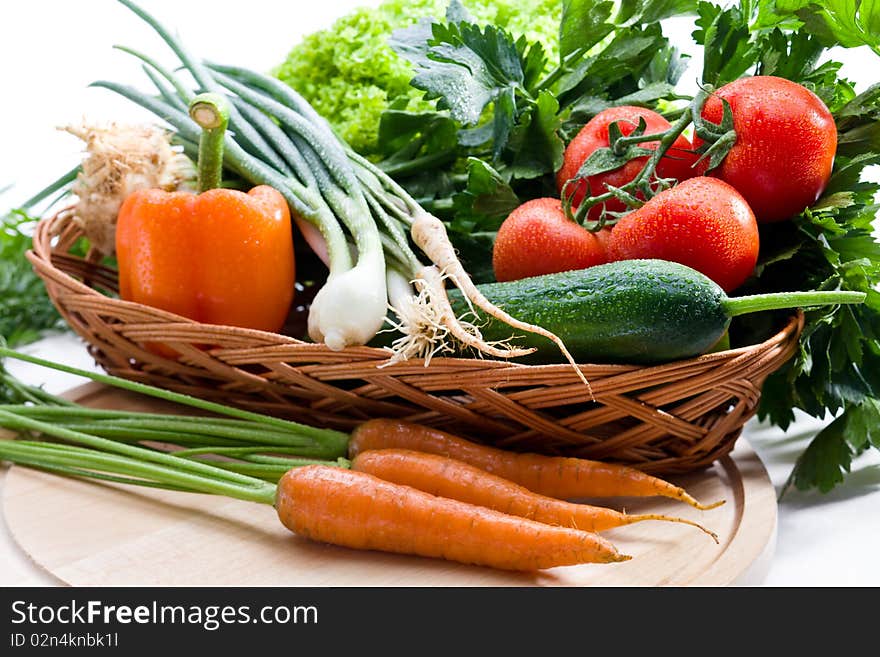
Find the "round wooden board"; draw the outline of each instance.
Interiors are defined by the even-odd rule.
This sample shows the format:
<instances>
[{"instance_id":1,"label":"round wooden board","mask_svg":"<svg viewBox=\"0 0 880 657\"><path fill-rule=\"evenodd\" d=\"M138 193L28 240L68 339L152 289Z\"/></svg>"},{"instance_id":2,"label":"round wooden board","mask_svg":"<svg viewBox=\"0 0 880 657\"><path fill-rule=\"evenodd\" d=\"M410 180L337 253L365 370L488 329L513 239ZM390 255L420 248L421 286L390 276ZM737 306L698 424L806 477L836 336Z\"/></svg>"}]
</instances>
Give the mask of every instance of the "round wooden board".
<instances>
[{"instance_id":1,"label":"round wooden board","mask_svg":"<svg viewBox=\"0 0 880 657\"><path fill-rule=\"evenodd\" d=\"M777 514L775 491L759 458L742 438L733 453L705 472L675 479L701 500L726 499L727 504L705 513L671 500L619 500L629 513L656 512L694 519L717 532L722 542L717 545L704 533L685 525L647 521L605 533L632 560L626 563L558 568L535 573L511 573L424 558L356 551L311 542L293 535L280 525L271 507L224 498L67 479L21 467L12 467L5 482L3 509L11 533L23 550L37 563L65 583L78 586L509 586L659 586L757 584L763 579L774 547ZM81 403L97 407L160 410L165 407L149 399L89 383L69 395Z\"/></svg>"}]
</instances>

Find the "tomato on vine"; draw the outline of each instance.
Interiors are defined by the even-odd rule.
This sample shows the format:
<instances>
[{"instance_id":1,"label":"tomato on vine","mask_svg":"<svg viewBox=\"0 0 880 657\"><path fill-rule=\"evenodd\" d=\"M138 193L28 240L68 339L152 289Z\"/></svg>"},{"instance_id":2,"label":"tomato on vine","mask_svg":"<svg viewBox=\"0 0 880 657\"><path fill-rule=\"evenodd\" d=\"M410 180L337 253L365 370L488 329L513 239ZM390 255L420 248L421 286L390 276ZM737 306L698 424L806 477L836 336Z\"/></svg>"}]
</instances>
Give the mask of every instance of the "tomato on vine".
<instances>
[{"instance_id":1,"label":"tomato on vine","mask_svg":"<svg viewBox=\"0 0 880 657\"><path fill-rule=\"evenodd\" d=\"M607 238L608 229L594 233L566 217L559 198L537 198L526 202L515 209L502 224L496 237L493 250L493 269L497 281L517 280L528 277L589 267L607 262L604 245Z\"/></svg>"},{"instance_id":2,"label":"tomato on vine","mask_svg":"<svg viewBox=\"0 0 880 657\"><path fill-rule=\"evenodd\" d=\"M557 187L561 195L567 182L577 176L578 171L584 163L596 150L610 147L609 125L616 122L623 136L628 137L634 132L642 118L645 125L644 135L649 136L665 132L671 128L671 124L657 112L644 108L632 106L618 106L601 111L585 125L566 148L562 167L557 174ZM576 183L572 204L575 208L587 194L597 196L606 192L607 186L620 187L632 181L639 173L648 161L648 154L630 160L618 168L589 176ZM681 181L699 174L693 166L698 159L687 136L679 135L657 165L656 176ZM617 199L610 199L604 202L604 209L609 212L620 212L626 209L625 203ZM602 211L602 204L590 208L587 218L592 221L597 220ZM641 148L653 150L659 145L657 140L637 144Z\"/></svg>"},{"instance_id":3,"label":"tomato on vine","mask_svg":"<svg viewBox=\"0 0 880 657\"><path fill-rule=\"evenodd\" d=\"M830 177L837 144L837 132L833 117L820 98L800 84L774 76L755 76L736 80L720 88L707 99L701 114L703 118L714 123L720 123L723 112L722 98L731 108L736 141L719 166L709 173L734 186L749 203L759 222L774 222L791 218L813 204L822 194ZM704 142L696 136L693 146L698 147Z\"/></svg>"},{"instance_id":4,"label":"tomato on vine","mask_svg":"<svg viewBox=\"0 0 880 657\"><path fill-rule=\"evenodd\" d=\"M714 281L727 292L736 289L748 278L756 265L759 248L758 226L754 214L745 200L732 186L716 178L695 177L659 193L641 207L622 218L612 229L608 246L608 255L611 260L656 259L678 262L699 271Z\"/></svg>"}]
</instances>

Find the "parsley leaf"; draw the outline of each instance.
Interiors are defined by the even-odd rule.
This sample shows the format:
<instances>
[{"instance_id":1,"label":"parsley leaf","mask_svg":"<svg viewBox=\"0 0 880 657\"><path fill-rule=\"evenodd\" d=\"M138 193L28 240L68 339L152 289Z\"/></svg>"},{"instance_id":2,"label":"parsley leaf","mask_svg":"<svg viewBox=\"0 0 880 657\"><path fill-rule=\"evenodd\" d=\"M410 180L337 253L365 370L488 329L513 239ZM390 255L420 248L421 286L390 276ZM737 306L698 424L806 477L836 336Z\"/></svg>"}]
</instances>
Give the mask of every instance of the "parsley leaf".
<instances>
[{"instance_id":1,"label":"parsley leaf","mask_svg":"<svg viewBox=\"0 0 880 657\"><path fill-rule=\"evenodd\" d=\"M776 11L781 14L795 14L803 23L804 29L820 38L827 47L838 45L849 48L867 45L880 55L880 3L875 0L823 0L819 3L808 0L776 0Z\"/></svg>"},{"instance_id":2,"label":"parsley leaf","mask_svg":"<svg viewBox=\"0 0 880 657\"><path fill-rule=\"evenodd\" d=\"M558 93L561 105L566 106L585 95L601 96L615 98L637 91L639 87L638 83L658 52L664 50L668 43L657 23L642 27L630 27L616 30L612 39L601 51L586 57L561 79Z\"/></svg>"},{"instance_id":3,"label":"parsley leaf","mask_svg":"<svg viewBox=\"0 0 880 657\"><path fill-rule=\"evenodd\" d=\"M867 399L862 403L852 406L818 433L798 459L794 470L783 488L783 493L791 484L802 490L816 487L823 492L829 492L834 486L843 482L845 474L850 472L853 458L864 452L869 447L880 448L880 402L876 399Z\"/></svg>"},{"instance_id":4,"label":"parsley leaf","mask_svg":"<svg viewBox=\"0 0 880 657\"><path fill-rule=\"evenodd\" d=\"M421 113L397 110L388 110L382 114L378 133L380 153L383 157L382 167L385 172L395 176L451 161L456 157L458 128L456 122L447 115L435 112Z\"/></svg>"},{"instance_id":5,"label":"parsley leaf","mask_svg":"<svg viewBox=\"0 0 880 657\"><path fill-rule=\"evenodd\" d=\"M426 97L439 99L438 108L449 109L452 117L466 126L478 123L486 105L513 89L522 86L524 76L521 61L515 45L509 34L493 26L480 27L469 23L432 23L432 39L426 41L427 48L415 56L410 52L401 52L413 62L415 73L412 85L427 92Z\"/></svg>"},{"instance_id":6,"label":"parsley leaf","mask_svg":"<svg viewBox=\"0 0 880 657\"><path fill-rule=\"evenodd\" d=\"M560 55L563 60L568 56L577 51L586 52L613 31L614 25L609 20L614 8L614 2L607 0L563 0L563 8L559 31Z\"/></svg>"},{"instance_id":7,"label":"parsley leaf","mask_svg":"<svg viewBox=\"0 0 880 657\"><path fill-rule=\"evenodd\" d=\"M875 163L868 160L876 160L876 156L880 153L880 83L873 85L840 108L836 115L836 119L838 130L838 153L846 156L862 158L861 162Z\"/></svg>"},{"instance_id":8,"label":"parsley leaf","mask_svg":"<svg viewBox=\"0 0 880 657\"><path fill-rule=\"evenodd\" d=\"M698 6L697 28L692 35L695 41L703 46L703 81L716 87L720 86L745 74L757 61L760 51L752 39L749 24L750 16L735 5L726 9L713 3L701 1Z\"/></svg>"},{"instance_id":9,"label":"parsley leaf","mask_svg":"<svg viewBox=\"0 0 880 657\"><path fill-rule=\"evenodd\" d=\"M501 174L484 161L477 158L469 158L467 164L467 184L464 190L454 195L453 199L456 212L455 218L451 223L451 229L461 232L471 232L477 229L485 231L496 231L507 216L522 202Z\"/></svg>"},{"instance_id":10,"label":"parsley leaf","mask_svg":"<svg viewBox=\"0 0 880 657\"><path fill-rule=\"evenodd\" d=\"M31 246L31 238L28 231L36 221L21 210L14 210L0 218L0 334L12 348L36 340L47 330L63 328L64 324L48 296L42 281L35 273L25 257L26 252Z\"/></svg>"},{"instance_id":11,"label":"parsley leaf","mask_svg":"<svg viewBox=\"0 0 880 657\"><path fill-rule=\"evenodd\" d=\"M544 174L557 171L562 165L565 145L558 133L563 119L558 115L559 103L551 91L543 90L534 102L520 117L517 124L512 130L509 144L508 167L512 175L521 179L536 178Z\"/></svg>"}]
</instances>

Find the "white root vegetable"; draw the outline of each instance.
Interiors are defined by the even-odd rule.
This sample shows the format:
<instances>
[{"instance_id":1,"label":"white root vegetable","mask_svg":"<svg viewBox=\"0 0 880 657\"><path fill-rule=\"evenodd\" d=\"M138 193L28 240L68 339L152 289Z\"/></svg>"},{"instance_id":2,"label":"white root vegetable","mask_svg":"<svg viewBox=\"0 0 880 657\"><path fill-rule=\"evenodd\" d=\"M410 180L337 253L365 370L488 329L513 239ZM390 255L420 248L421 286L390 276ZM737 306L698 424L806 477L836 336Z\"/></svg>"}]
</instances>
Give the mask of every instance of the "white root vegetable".
<instances>
[{"instance_id":1,"label":"white root vegetable","mask_svg":"<svg viewBox=\"0 0 880 657\"><path fill-rule=\"evenodd\" d=\"M414 358L423 358L427 365L432 357L440 353L451 353L458 350L447 337L452 336L461 345L474 349L479 353L501 358L524 356L532 353L534 349L519 349L510 347L505 343L488 342L484 340L477 326L464 318L456 316L449 302L444 284L445 277L434 265L421 268L414 282L419 293L401 301L394 307L400 321L395 326L403 335L392 344L392 363Z\"/></svg>"},{"instance_id":2,"label":"white root vegetable","mask_svg":"<svg viewBox=\"0 0 880 657\"><path fill-rule=\"evenodd\" d=\"M484 312L516 329L538 334L554 342L568 361L574 368L582 382L589 387L588 382L562 340L553 333L539 326L520 321L491 303L479 290L464 269L449 240L444 224L433 215L423 212L415 217L410 229L412 239L431 260L462 292L467 300ZM457 339L488 354L506 358L516 357L532 353L534 349L523 350L510 347L499 349L485 342L479 332L467 331L453 313L445 292L441 296L436 293L432 303L442 308L444 304L449 311L441 313L441 321ZM428 288L442 287L442 279L436 269L429 267L419 271L419 276L427 282Z\"/></svg>"},{"instance_id":3,"label":"white root vegetable","mask_svg":"<svg viewBox=\"0 0 880 657\"><path fill-rule=\"evenodd\" d=\"M105 254L112 254L115 249L115 228L119 208L126 197L136 190L155 188L171 191L191 186L195 178L195 169L188 158L172 146L169 133L152 125L129 125L113 123L102 125L82 123L61 128L85 142L86 150L79 174L71 190L79 198L74 210L74 219L82 228L91 245Z\"/></svg>"},{"instance_id":4,"label":"white root vegetable","mask_svg":"<svg viewBox=\"0 0 880 657\"><path fill-rule=\"evenodd\" d=\"M413 282L411 278L392 266L388 266L386 273L386 284L388 295L389 308L396 312L398 308L410 301L413 297Z\"/></svg>"},{"instance_id":5,"label":"white root vegetable","mask_svg":"<svg viewBox=\"0 0 880 657\"><path fill-rule=\"evenodd\" d=\"M352 269L339 273L331 272L326 282L317 293L311 305L308 318L308 332L312 340L325 343L329 349L338 351L353 345L363 345L370 341L381 328L384 322L387 305L387 294L384 282L384 262L365 257ZM382 279L382 285L374 285L377 267ZM364 281L371 281L367 286Z\"/></svg>"}]
</instances>

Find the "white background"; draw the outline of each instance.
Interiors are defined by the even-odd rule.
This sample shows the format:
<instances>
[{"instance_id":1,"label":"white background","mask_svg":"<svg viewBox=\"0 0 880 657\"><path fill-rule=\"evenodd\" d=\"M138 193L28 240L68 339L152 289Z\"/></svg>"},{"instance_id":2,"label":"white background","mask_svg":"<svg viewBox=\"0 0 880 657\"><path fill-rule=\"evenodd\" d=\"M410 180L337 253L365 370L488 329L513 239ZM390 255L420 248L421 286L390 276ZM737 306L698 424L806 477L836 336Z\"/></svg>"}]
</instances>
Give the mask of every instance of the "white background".
<instances>
[{"instance_id":1,"label":"white background","mask_svg":"<svg viewBox=\"0 0 880 657\"><path fill-rule=\"evenodd\" d=\"M0 195L0 210L18 204L78 162L79 142L73 137L57 131L54 127L83 119L131 121L152 120L152 116L106 90L86 88L90 82L103 78L149 88L137 61L111 46L124 44L155 56L170 66L173 61L155 34L129 11L111 0L0 2L0 188L15 183L12 189ZM880 544L880 459L871 453L858 460L845 485L828 494L791 492L780 501L778 545L765 583L769 585L880 585L880 568L875 564ZM377 0L320 0L316 2L255 0L233 1L142 0L143 6L180 33L190 50L205 58L267 71L280 62L302 35L330 25L334 18L357 6L377 4ZM822 423L803 417L784 437L779 431L750 422L744 435L759 452L777 488L783 483L795 459ZM880 60L864 48L833 53L835 58L845 63L844 73L862 89L876 81ZM82 366L94 367L79 341L67 336L51 338L31 346L29 351ZM76 379L16 365L12 369L28 381L45 384L55 393L78 383ZM676 20L666 29L678 47L693 52L691 20ZM32 568L20 554L16 555L5 528L0 525L0 551L10 568ZM691 92L699 73L695 66L685 74L682 88Z\"/></svg>"}]
</instances>

